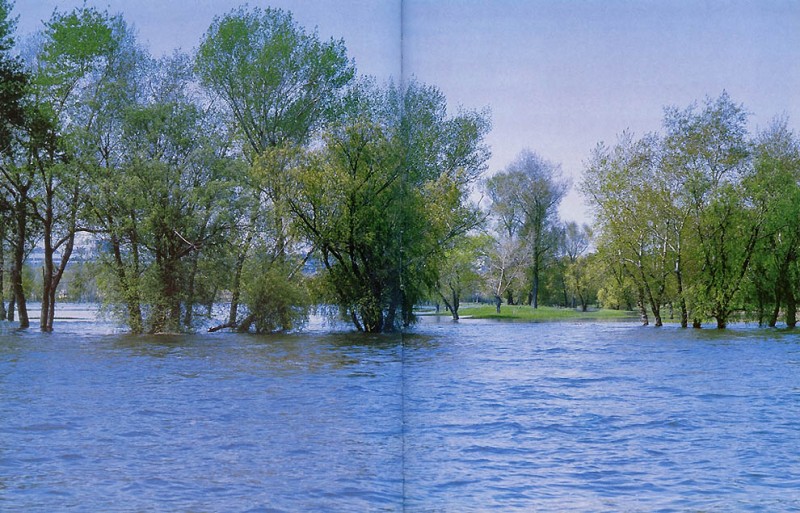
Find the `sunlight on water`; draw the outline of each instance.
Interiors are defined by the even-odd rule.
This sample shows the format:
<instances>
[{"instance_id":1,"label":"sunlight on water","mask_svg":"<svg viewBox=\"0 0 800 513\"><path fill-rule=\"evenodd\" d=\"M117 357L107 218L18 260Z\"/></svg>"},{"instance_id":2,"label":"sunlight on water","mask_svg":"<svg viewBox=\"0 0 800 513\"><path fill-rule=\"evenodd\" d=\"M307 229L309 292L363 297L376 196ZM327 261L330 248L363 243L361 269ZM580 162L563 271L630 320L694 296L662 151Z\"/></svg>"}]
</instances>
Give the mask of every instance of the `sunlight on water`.
<instances>
[{"instance_id":1,"label":"sunlight on water","mask_svg":"<svg viewBox=\"0 0 800 513\"><path fill-rule=\"evenodd\" d=\"M51 334L4 332L0 336L0 511L486 511L796 511L800 503L800 338L794 333L743 327L726 332L642 328L624 323L531 324L428 320L406 335L368 336L342 331L330 334L323 318L314 320L305 334L262 336L226 334L131 336L116 332L112 324L75 312Z\"/></svg>"}]
</instances>

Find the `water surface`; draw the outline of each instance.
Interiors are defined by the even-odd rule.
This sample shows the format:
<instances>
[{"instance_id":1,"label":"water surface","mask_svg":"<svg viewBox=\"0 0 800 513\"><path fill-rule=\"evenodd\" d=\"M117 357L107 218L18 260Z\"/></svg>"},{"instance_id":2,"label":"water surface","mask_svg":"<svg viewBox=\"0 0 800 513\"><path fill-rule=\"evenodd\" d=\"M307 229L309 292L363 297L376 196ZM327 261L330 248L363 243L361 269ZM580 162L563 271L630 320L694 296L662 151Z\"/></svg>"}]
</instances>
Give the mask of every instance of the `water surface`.
<instances>
[{"instance_id":1,"label":"water surface","mask_svg":"<svg viewBox=\"0 0 800 513\"><path fill-rule=\"evenodd\" d=\"M136 337L115 333L78 316L52 334L3 332L0 336L0 511L415 511L799 511L800 505L800 339L795 333L741 327L727 332L642 328L630 323L574 323L536 324L427 320L405 335L367 336L312 325L306 334L253 336L218 333L187 336Z\"/></svg>"}]
</instances>

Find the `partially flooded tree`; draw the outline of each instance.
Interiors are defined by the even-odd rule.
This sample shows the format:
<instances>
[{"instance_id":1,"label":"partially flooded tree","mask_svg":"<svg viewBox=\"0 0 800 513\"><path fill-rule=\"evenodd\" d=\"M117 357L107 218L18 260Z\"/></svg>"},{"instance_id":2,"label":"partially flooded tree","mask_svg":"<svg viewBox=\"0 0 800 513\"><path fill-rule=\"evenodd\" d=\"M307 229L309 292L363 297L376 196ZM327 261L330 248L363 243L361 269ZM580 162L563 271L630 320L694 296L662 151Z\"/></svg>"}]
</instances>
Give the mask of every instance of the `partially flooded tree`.
<instances>
[{"instance_id":1,"label":"partially flooded tree","mask_svg":"<svg viewBox=\"0 0 800 513\"><path fill-rule=\"evenodd\" d=\"M697 275L692 280L694 284L688 295L697 317L715 317L718 328L724 328L734 311L742 308L740 293L757 242L762 233L764 212L762 207L749 204L750 191L747 190L744 179L752 170L748 145L746 123L747 114L742 106L735 104L724 91L719 98L706 100L701 110L694 104L682 110L676 108L668 109L665 117L666 139L671 159L679 163L679 182L682 186L682 193L676 199L689 208L688 228L694 240Z\"/></svg>"},{"instance_id":2,"label":"partially flooded tree","mask_svg":"<svg viewBox=\"0 0 800 513\"><path fill-rule=\"evenodd\" d=\"M0 172L2 176L0 183L0 221L3 237L0 241L0 254L4 251L3 247L8 239L11 251L10 273L11 303L8 314L13 318L15 308L18 314L20 328L29 328L29 322L22 271L30 240L35 231L31 226L31 214L30 202L33 194L34 180L29 166L32 146L41 132L49 130L48 124L40 122L35 106L31 104L28 92L30 77L19 60L11 55L10 51L14 45L13 34L17 20L11 16L12 3L6 0L0 0ZM6 315L5 305L2 307L4 319Z\"/></svg>"},{"instance_id":3,"label":"partially flooded tree","mask_svg":"<svg viewBox=\"0 0 800 513\"><path fill-rule=\"evenodd\" d=\"M469 187L483 169L488 153L482 141L488 127L488 121L478 113L464 112L452 117L447 116L445 97L435 88L412 83L406 87L379 88L369 81L363 81L352 88L345 99L343 119L326 132L323 148L312 153L305 164L296 168L291 176L296 188L285 199L303 234L319 253L333 299L359 330L373 332L395 330L398 319L404 324L412 322L412 305L435 286L443 253L455 239L478 224L481 215L468 201Z\"/></svg>"},{"instance_id":4,"label":"partially flooded tree","mask_svg":"<svg viewBox=\"0 0 800 513\"><path fill-rule=\"evenodd\" d=\"M354 69L347 57L344 43L340 40L322 41L317 34L307 32L295 22L290 13L279 9L250 9L242 7L215 19L201 42L196 59L196 69L203 85L220 98L226 106L230 121L239 139L243 156L254 168L242 183L242 193L252 195L251 208L239 221L239 238L231 278L231 306L227 325L233 327L239 323L238 310L242 271L253 245L262 239L259 247L283 257L291 250L284 212L279 211L284 194L287 169L281 168L282 160L272 160L273 156L293 147L304 147L315 133L331 119L339 92L354 77ZM268 246L257 231L258 218L269 218L274 226L268 229L274 235Z\"/></svg>"},{"instance_id":5,"label":"partially flooded tree","mask_svg":"<svg viewBox=\"0 0 800 513\"><path fill-rule=\"evenodd\" d=\"M87 137L99 128L96 124L100 104L97 100L103 89L126 29L122 20L91 8L83 7L67 13L56 11L45 26L41 48L32 64L32 93L41 121L49 126L39 139L44 144L31 145L30 166L35 180L36 194L32 201L33 213L41 225L44 254L42 277L41 330L52 331L57 290L73 251L79 218L88 180L87 169L94 164L94 156L86 147Z\"/></svg>"},{"instance_id":6,"label":"partially flooded tree","mask_svg":"<svg viewBox=\"0 0 800 513\"><path fill-rule=\"evenodd\" d=\"M602 253L615 261L634 283L637 297L637 304L643 324L649 324L647 306L652 313L657 327L663 325L661 307L668 299L673 260L669 244L668 220L657 215L657 205L661 199L657 188L660 157L660 148L657 137L652 134L636 141L630 134L623 134L615 146L598 145L586 167L581 188L594 208L599 228L604 234L599 243L608 247L603 249Z\"/></svg>"},{"instance_id":7,"label":"partially flooded tree","mask_svg":"<svg viewBox=\"0 0 800 513\"><path fill-rule=\"evenodd\" d=\"M147 309L147 330L152 332L177 331L192 327L183 325L196 300L195 291L197 259L204 251L225 242L231 226L229 217L231 184L226 156L218 150L221 146L213 118L209 118L190 97L184 96L191 76L186 59L179 56L155 63L152 74L159 79L147 103L129 109L126 116L125 141L130 153L124 168L130 182L136 214L128 243L137 246L143 299Z\"/></svg>"},{"instance_id":8,"label":"partially flooded tree","mask_svg":"<svg viewBox=\"0 0 800 513\"><path fill-rule=\"evenodd\" d=\"M749 282L750 298L759 323L775 327L782 309L787 327L794 328L797 323L797 293L800 277L798 270L798 257L800 249L800 225L797 221L800 216L800 143L794 133L789 129L785 120L775 120L772 125L758 135L753 148L754 174L747 181L748 188L753 191L753 206L761 204L765 207L764 236L759 239L752 262L752 276Z\"/></svg>"}]
</instances>

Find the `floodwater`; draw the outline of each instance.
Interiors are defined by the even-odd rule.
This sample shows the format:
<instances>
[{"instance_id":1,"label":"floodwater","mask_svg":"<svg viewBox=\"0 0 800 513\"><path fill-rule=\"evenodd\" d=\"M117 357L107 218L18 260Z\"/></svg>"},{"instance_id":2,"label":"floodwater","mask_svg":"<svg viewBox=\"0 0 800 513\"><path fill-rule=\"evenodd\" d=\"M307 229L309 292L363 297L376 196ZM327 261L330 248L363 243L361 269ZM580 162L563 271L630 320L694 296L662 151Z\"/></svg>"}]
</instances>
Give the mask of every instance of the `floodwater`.
<instances>
[{"instance_id":1,"label":"floodwater","mask_svg":"<svg viewBox=\"0 0 800 513\"><path fill-rule=\"evenodd\" d=\"M741 327L726 331L640 328L634 323L509 323L426 319L408 334L371 337L313 323L302 335L258 336L218 333L187 336L129 336L79 315L57 324L55 333L0 331L0 511L209 512L380 511L437 512L508 511L800 511L800 333Z\"/></svg>"}]
</instances>

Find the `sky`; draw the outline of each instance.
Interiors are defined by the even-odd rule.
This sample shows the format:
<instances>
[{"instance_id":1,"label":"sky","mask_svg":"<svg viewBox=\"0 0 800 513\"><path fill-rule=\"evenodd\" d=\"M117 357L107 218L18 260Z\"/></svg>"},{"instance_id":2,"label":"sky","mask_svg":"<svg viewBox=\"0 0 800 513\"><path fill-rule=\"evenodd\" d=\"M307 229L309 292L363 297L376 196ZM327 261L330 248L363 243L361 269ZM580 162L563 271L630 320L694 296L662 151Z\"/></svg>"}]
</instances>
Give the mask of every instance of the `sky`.
<instances>
[{"instance_id":1,"label":"sky","mask_svg":"<svg viewBox=\"0 0 800 513\"><path fill-rule=\"evenodd\" d=\"M451 108L490 109L493 129L487 140L493 151L488 174L503 170L525 147L561 167L563 176L576 184L593 148L602 141L612 145L625 129L639 136L660 129L665 106L682 107L727 93L750 112L750 131L766 128L775 116L787 116L790 127L800 133L800 1L790 0L337 0L249 0L249 6L278 7L291 11L298 23L326 38L343 38L359 72L382 80L410 78L441 88ZM237 0L85 0L87 5L122 14L154 55L170 54L176 47L191 52L198 44L215 15L225 14L245 2ZM61 11L84 4L84 0L15 0L15 12L19 17L18 36L38 31L57 6ZM564 220L589 221L590 214L577 191L572 190L561 204L560 215Z\"/></svg>"}]
</instances>

